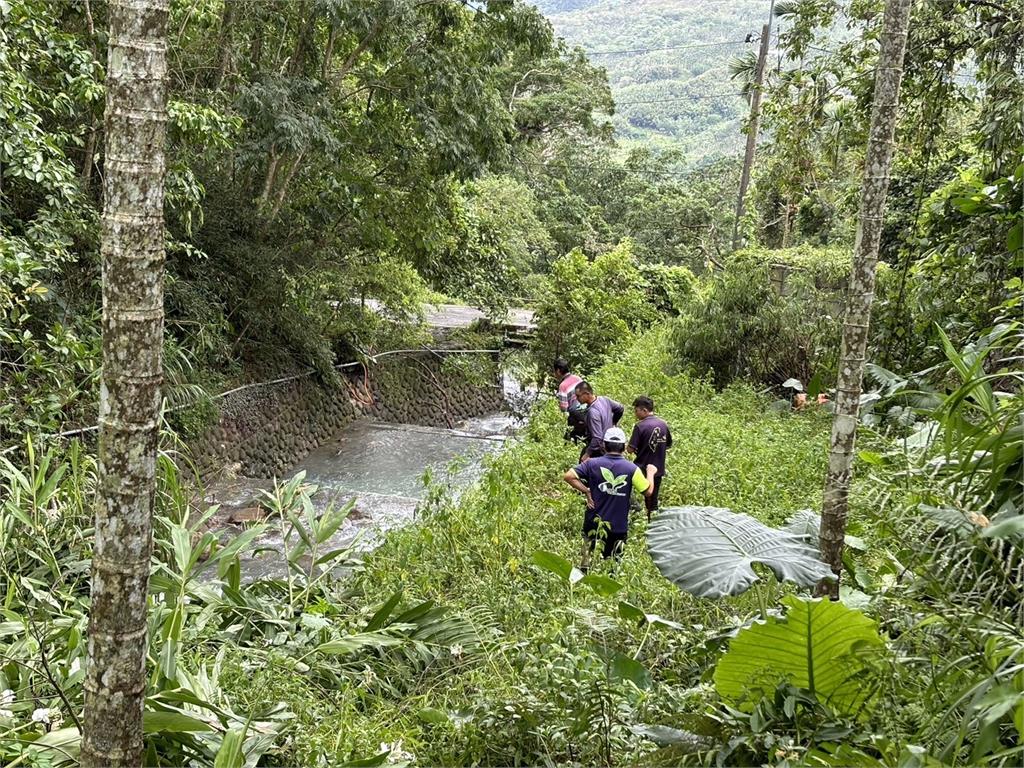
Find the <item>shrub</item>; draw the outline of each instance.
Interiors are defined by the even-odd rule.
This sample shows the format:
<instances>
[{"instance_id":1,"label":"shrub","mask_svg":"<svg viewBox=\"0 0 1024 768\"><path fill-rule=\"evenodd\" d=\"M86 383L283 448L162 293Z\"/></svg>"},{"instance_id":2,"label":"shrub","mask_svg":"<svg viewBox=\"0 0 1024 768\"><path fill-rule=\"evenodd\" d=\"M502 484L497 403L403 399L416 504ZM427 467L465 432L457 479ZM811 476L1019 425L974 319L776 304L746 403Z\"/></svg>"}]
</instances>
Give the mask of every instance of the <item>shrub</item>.
<instances>
[{"instance_id":1,"label":"shrub","mask_svg":"<svg viewBox=\"0 0 1024 768\"><path fill-rule=\"evenodd\" d=\"M632 241L625 240L615 248L591 261L577 248L556 261L538 299L534 353L541 370L547 370L555 356L567 357L575 367L585 372L592 371L625 343L634 332L654 322L658 313L645 294L643 277L634 256Z\"/></svg>"},{"instance_id":2,"label":"shrub","mask_svg":"<svg viewBox=\"0 0 1024 768\"><path fill-rule=\"evenodd\" d=\"M677 315L684 309L691 299L696 281L696 277L691 270L685 267L656 264L642 264L640 269L645 285L645 290L651 302L658 311L666 314Z\"/></svg>"},{"instance_id":3,"label":"shrub","mask_svg":"<svg viewBox=\"0 0 1024 768\"><path fill-rule=\"evenodd\" d=\"M840 335L843 294L850 267L849 253L839 249L822 249L804 246L783 250L746 249L729 258L723 270L704 277L673 329L672 344L680 368L702 375L710 372L717 388L741 377L776 386L792 376L806 382L818 374L825 382L834 378ZM883 302L889 291L888 269L880 268L878 291Z\"/></svg>"}]
</instances>

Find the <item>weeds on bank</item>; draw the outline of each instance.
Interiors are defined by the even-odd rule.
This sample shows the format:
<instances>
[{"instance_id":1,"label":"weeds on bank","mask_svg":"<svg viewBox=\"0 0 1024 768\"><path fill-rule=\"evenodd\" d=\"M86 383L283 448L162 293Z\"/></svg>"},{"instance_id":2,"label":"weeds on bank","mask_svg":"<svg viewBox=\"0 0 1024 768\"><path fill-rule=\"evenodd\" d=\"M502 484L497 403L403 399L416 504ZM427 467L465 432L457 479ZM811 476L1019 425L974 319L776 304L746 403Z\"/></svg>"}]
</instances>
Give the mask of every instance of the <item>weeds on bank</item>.
<instances>
[{"instance_id":1,"label":"weeds on bank","mask_svg":"<svg viewBox=\"0 0 1024 768\"><path fill-rule=\"evenodd\" d=\"M443 477L434 479L415 525L391 532L380 547L361 561L348 551L321 547L347 511L314 515L301 476L279 486L268 502L276 515L232 542L207 534L171 462L163 460L152 593L148 760L152 764L209 764L238 744L251 764L507 764L668 764L719 757L729 762L905 764L942 748L950 762L988 754L995 765L1016 759L1007 743L1018 698L1020 633L1005 618L1015 609L1013 572L1006 571L1006 591L977 592L984 611L942 579L941 563L923 556L920 564L893 544L911 534L925 554L929 528L895 516L865 525L870 504L892 511L919 491L937 499L927 462L873 453L871 487L887 489L885 499L861 491L852 526L866 534L872 551L858 564L861 599L890 636L891 660L878 680L878 709L866 723L838 715L797 688L781 686L749 711L725 707L711 683L711 671L734 633L760 611L753 596L698 601L660 577L642 546L646 522L637 514L623 560L614 572L615 592L572 584L535 565L535 553L546 550L572 563L578 556L582 501L558 480L578 451L562 441L562 421L550 401L534 415L518 442L489 460L479 484L455 500ZM90 457L74 446L66 453L29 454L28 469L3 464L0 549L5 587L0 636L0 749L7 764L56 765L75 760L88 588L88 545L94 468ZM676 434L663 501L730 507L772 524L818 502L829 420L819 412L774 414L751 389L737 385L718 394L699 380L665 375L665 358L642 345L595 376L596 389L628 404L636 394L650 394ZM979 584L991 584L992 541L970 529L944 549L975 569ZM238 552L259 542L277 548L279 574L244 582ZM897 566L918 575L910 592L900 581ZM624 603L664 620L644 623ZM345 565L347 579L330 576L335 564ZM1006 568L1018 568L1013 550L1006 550ZM905 743L919 738L929 746L914 750ZM608 576L607 564L598 563L595 575Z\"/></svg>"}]
</instances>

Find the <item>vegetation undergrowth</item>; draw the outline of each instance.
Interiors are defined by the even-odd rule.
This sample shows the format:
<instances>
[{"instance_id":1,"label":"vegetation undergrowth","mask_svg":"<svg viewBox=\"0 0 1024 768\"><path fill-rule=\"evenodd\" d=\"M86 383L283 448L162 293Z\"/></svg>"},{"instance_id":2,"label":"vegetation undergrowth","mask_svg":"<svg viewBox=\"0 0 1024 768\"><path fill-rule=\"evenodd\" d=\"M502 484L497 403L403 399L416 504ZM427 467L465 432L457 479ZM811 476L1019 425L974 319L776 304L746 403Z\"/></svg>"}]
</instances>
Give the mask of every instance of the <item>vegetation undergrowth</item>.
<instances>
[{"instance_id":1,"label":"vegetation undergrowth","mask_svg":"<svg viewBox=\"0 0 1024 768\"><path fill-rule=\"evenodd\" d=\"M225 684L252 707L265 706L285 695L301 721L295 733L293 760L306 764L328 743L343 754L364 755L381 743L401 745L422 764L534 764L542 762L627 763L655 747L630 728L677 718L680 710L700 711L711 690L701 681L710 656L725 636L756 609L752 596L719 602L696 600L661 578L644 549L644 514L634 514L626 555L613 576L625 588L615 596L679 624L679 629L654 628L643 640L630 619L615 616L615 602L570 588L530 563L535 551L552 551L571 561L579 557L582 500L559 481L562 472L577 460L578 447L563 442L564 425L551 401L538 408L520 441L492 459L481 482L454 502L441 481L435 485L416 525L392 532L368 557L358 583L367 604L400 590L408 601L433 600L471 618L484 642L480 649L449 648L450 659L422 670L368 665L364 673L339 691L323 692L293 681L277 686L278 669L254 669L239 657ZM817 504L829 422L823 413L780 414L766 409L766 401L747 386L735 385L717 394L707 382L668 373L662 330L641 337L622 359L606 364L593 378L597 391L629 404L638 393L650 394L675 433L663 503L725 506L777 524L796 510ZM607 661L619 654L638 660L649 673L633 681L622 670L610 675Z\"/></svg>"},{"instance_id":2,"label":"vegetation undergrowth","mask_svg":"<svg viewBox=\"0 0 1024 768\"><path fill-rule=\"evenodd\" d=\"M578 555L582 501L558 480L578 453L562 440L563 423L551 401L541 402L519 440L489 460L478 486L456 495L445 477L428 479L428 495L414 524L392 532L366 557L327 544L352 507L315 509L302 474L278 485L264 500L272 515L235 538L219 539L205 525L215 510L198 509L173 462L173 441L162 458L150 602L146 761L148 765L619 764L677 765L681 763L851 765L1015 764L1024 723L1024 643L1020 631L1020 374L1006 367L1021 357L1020 325L1007 322L962 352L948 346L948 392L876 367L876 432L864 431L862 480L857 484L843 604L804 600L760 570L761 583L739 597L695 598L661 576L643 543L647 523L637 514L621 564L601 563L585 578L570 566ZM0 564L5 587L0 618L0 755L10 765L71 765L78 755L95 464L76 442L64 452L35 450L28 441L24 469L0 456ZM779 411L746 384L717 391L708 382L670 373L665 329L635 338L593 377L597 391L628 403L635 394L650 394L675 433L663 503L726 507L777 528L797 510L818 505L829 423L824 408ZM834 619L837 637L858 653L822 651L821 663L857 671L854 694L841 675L830 696L760 654L781 635ZM256 545L278 554L277 570L245 581L239 554Z\"/></svg>"}]
</instances>

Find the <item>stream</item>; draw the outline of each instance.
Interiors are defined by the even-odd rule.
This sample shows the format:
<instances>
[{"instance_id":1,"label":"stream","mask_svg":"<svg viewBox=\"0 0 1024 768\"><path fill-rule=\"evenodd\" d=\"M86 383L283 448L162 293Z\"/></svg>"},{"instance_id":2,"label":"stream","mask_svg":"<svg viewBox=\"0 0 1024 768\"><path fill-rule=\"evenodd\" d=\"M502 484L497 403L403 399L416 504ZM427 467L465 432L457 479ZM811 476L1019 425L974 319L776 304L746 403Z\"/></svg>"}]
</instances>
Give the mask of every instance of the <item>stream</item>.
<instances>
[{"instance_id":1,"label":"stream","mask_svg":"<svg viewBox=\"0 0 1024 768\"><path fill-rule=\"evenodd\" d=\"M451 429L387 423L367 418L350 424L336 439L321 445L283 475L284 480L304 471L306 484L317 487L310 500L318 516L328 509L354 501L353 509L338 530L318 548L321 553L348 547L364 552L376 546L387 531L411 522L427 491L422 478L428 470L435 480L443 480L454 495L471 486L482 475L484 455L500 450L522 424L520 415L530 412L518 402L531 393L506 380L504 385L509 411L468 419ZM222 506L213 520L213 528L224 533L239 533L256 518L266 501L261 491L273 489L272 481L243 477L217 479L206 487L205 502ZM244 580L285 576L282 535L278 521L270 519L268 530L255 540L252 550L241 557Z\"/></svg>"}]
</instances>

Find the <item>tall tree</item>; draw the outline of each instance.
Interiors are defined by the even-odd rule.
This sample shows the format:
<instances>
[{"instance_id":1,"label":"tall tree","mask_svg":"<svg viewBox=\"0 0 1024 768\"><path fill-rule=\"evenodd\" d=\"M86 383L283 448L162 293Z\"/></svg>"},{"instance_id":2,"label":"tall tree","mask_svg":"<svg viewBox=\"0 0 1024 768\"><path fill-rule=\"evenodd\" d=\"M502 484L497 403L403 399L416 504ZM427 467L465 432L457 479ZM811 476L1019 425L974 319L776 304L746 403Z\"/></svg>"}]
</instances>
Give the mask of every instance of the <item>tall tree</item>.
<instances>
[{"instance_id":1,"label":"tall tree","mask_svg":"<svg viewBox=\"0 0 1024 768\"><path fill-rule=\"evenodd\" d=\"M833 582L819 585L819 591L837 598L848 509L848 499L871 312L873 303L876 271L892 160L900 90L912 0L886 0L872 109L872 115L861 188L859 216L842 335L834 419L831 434L829 462L825 481L820 541L821 554L837 576Z\"/></svg>"},{"instance_id":2,"label":"tall tree","mask_svg":"<svg viewBox=\"0 0 1024 768\"><path fill-rule=\"evenodd\" d=\"M147 616L146 610L162 374L163 310L165 125L167 119L166 34L169 0L112 0L109 10L109 43L106 90L104 173L104 207L102 223L103 314L102 319L103 372L99 414L100 437L99 458L100 498L96 512L82 754L83 766L124 766L141 764L143 745L142 719L146 680Z\"/></svg>"}]
</instances>

